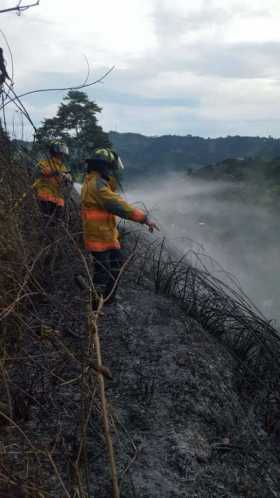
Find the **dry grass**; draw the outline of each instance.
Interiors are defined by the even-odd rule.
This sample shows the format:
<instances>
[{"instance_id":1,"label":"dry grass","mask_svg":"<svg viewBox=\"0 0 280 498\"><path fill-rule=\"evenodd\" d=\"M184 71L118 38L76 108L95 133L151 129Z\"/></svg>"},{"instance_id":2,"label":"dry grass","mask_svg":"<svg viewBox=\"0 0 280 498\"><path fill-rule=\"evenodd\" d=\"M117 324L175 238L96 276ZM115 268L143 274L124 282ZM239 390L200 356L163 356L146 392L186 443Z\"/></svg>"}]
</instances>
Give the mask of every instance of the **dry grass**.
<instances>
[{"instance_id":1,"label":"dry grass","mask_svg":"<svg viewBox=\"0 0 280 498\"><path fill-rule=\"evenodd\" d=\"M152 243L141 234L141 249L137 255L136 262L139 269L136 279L137 283L148 281L152 275L155 293L161 293L175 299L179 302L185 313L193 318L209 333L224 344L236 360L236 370L235 375L236 387L243 397L245 403L249 403L250 408L258 412L266 430L275 436L276 444L280 435L280 398L278 393L280 378L280 334L269 321L265 319L246 295L234 283L229 275L223 274L217 279L208 269L203 258L191 251L182 256L175 253L165 240L154 240Z\"/></svg>"},{"instance_id":2,"label":"dry grass","mask_svg":"<svg viewBox=\"0 0 280 498\"><path fill-rule=\"evenodd\" d=\"M0 273L0 306L1 328L1 338L6 334L14 336L18 331L23 311L36 290L33 279L36 275L34 268L34 262L40 249L38 233L38 211L35 204L30 186L31 182L27 172L23 166L15 163L10 156L7 144L0 152Z\"/></svg>"},{"instance_id":3,"label":"dry grass","mask_svg":"<svg viewBox=\"0 0 280 498\"><path fill-rule=\"evenodd\" d=\"M32 190L32 177L26 164L11 159L9 147L6 143L1 149L0 160L0 368L0 429L2 443L0 449L0 497L27 498L67 497L86 498L91 496L89 477L92 472L88 446L88 433L93 411L100 424L96 430L102 434L101 411L96 378L103 379L102 368L94 361L95 349L92 334L93 323L96 331L98 316L87 318L86 302L79 302L80 313L84 316L84 329L80 331L79 342L63 338L63 331L52 326L52 314L59 317L59 323L63 324L66 312L70 316L72 310L65 311L54 294L56 290L55 279L69 278L71 266L67 267L68 256L73 257L88 274L87 262L80 252L77 244L80 234L74 231L80 229L78 211L70 201L64 220L56 226L48 226L40 214ZM106 426L108 440L109 423L107 419ZM71 224L71 233L67 228Z\"/></svg>"}]
</instances>

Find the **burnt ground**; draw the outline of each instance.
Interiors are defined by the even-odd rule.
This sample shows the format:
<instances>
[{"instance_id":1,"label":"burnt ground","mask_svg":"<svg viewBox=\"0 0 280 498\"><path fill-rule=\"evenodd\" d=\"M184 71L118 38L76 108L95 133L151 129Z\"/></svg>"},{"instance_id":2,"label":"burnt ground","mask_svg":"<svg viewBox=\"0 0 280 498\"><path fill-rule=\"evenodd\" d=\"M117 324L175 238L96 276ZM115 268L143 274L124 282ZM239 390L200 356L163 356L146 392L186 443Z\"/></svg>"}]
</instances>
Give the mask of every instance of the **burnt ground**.
<instances>
[{"instance_id":1,"label":"burnt ground","mask_svg":"<svg viewBox=\"0 0 280 498\"><path fill-rule=\"evenodd\" d=\"M152 277L147 276L140 285L136 283L137 263L132 262L122 278L116 302L106 307L98 321L104 365L112 371L112 380L106 380L106 391L122 498L197 498L253 497L264 498L280 496L279 463L275 441L266 431L264 421L251 407L250 397L241 395L235 377L236 361L225 346L207 332L181 308L178 301L155 293ZM45 294L34 297L29 307L25 332L15 345L12 341L7 351L6 368L6 384L1 387L2 399L7 405L6 418L2 416L0 474L2 489L0 498L21 496L63 498L67 497L108 498L112 496L110 473L101 422L97 380L90 366L92 351L88 331L88 291L79 289L74 278L79 273L87 276L77 248L66 250L61 246L53 263L46 261L44 283Z\"/></svg>"},{"instance_id":2,"label":"burnt ground","mask_svg":"<svg viewBox=\"0 0 280 498\"><path fill-rule=\"evenodd\" d=\"M151 291L126 284L120 291L120 302L107 310L103 320L102 341L105 362L111 369L115 378L108 388L108 395L121 427L125 428L135 447L130 447L130 458L135 458L130 468L130 477L123 480L123 496L154 497L205 497L278 496L273 491L273 481L278 479L278 464L268 457L271 450L269 440L259 421L250 416L236 390L234 378L234 361L227 351L207 334L199 325L184 315L175 303L161 296L154 295ZM121 459L126 455L119 449ZM109 496L99 491L98 496Z\"/></svg>"}]
</instances>

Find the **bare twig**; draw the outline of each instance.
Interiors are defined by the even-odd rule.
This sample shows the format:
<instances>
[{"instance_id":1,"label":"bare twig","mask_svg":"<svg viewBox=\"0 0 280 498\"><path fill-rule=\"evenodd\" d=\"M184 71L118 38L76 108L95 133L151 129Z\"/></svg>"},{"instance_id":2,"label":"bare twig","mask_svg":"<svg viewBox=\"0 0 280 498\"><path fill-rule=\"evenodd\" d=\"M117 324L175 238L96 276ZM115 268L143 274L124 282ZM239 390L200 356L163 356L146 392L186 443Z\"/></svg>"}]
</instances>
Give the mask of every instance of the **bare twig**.
<instances>
[{"instance_id":1,"label":"bare twig","mask_svg":"<svg viewBox=\"0 0 280 498\"><path fill-rule=\"evenodd\" d=\"M36 0L38 1L32 4L21 5L21 2L19 2L17 6L5 9L0 10L0 14L10 12L15 11L19 14L24 11L32 7L37 6L40 4L40 0Z\"/></svg>"},{"instance_id":2,"label":"bare twig","mask_svg":"<svg viewBox=\"0 0 280 498\"><path fill-rule=\"evenodd\" d=\"M97 375L100 387L101 402L102 410L102 416L103 422L106 441L109 455L112 477L113 494L113 498L120 498L117 474L114 452L110 430L108 416L107 403L106 399L105 390L104 378L102 373L98 372ZM89 322L91 334L92 334L95 347L97 362L97 366L102 369L102 357L101 352L100 341L98 332L97 319L102 310L103 304L103 299L101 295L98 307L95 318L90 310L89 312Z\"/></svg>"},{"instance_id":3,"label":"bare twig","mask_svg":"<svg viewBox=\"0 0 280 498\"><path fill-rule=\"evenodd\" d=\"M4 107L22 98L33 94L40 93L58 91L63 91L78 90L90 87L94 85L103 81L115 68L115 66L112 66L109 70L104 73L101 77L89 83L76 86L65 87L59 88L53 88L39 89L26 92L19 95L13 98L12 98L4 103ZM2 107L0 107L1 111Z\"/></svg>"}]
</instances>

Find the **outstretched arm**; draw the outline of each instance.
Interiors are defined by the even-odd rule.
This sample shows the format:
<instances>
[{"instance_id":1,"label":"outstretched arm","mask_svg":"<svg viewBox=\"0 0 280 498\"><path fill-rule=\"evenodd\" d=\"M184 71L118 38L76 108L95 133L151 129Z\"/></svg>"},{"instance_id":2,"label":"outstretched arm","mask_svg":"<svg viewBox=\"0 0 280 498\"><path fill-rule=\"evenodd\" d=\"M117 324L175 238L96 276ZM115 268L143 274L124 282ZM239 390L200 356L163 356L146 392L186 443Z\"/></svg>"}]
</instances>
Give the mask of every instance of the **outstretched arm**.
<instances>
[{"instance_id":1,"label":"outstretched arm","mask_svg":"<svg viewBox=\"0 0 280 498\"><path fill-rule=\"evenodd\" d=\"M101 207L107 211L122 218L145 224L148 226L150 231L158 228L155 223L152 222L145 213L145 212L138 208L136 208L132 205L128 203L118 194L110 189L107 182L102 179L98 179L96 185L97 187L98 197Z\"/></svg>"}]
</instances>

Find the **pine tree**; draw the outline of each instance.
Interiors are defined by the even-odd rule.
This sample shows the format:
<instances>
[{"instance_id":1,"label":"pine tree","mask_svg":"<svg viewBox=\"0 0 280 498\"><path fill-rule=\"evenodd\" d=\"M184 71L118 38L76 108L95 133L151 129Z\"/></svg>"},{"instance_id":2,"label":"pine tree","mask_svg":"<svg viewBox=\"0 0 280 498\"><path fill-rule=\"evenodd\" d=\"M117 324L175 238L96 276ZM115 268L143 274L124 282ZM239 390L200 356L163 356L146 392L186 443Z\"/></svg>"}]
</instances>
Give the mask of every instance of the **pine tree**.
<instances>
[{"instance_id":1,"label":"pine tree","mask_svg":"<svg viewBox=\"0 0 280 498\"><path fill-rule=\"evenodd\" d=\"M72 165L90 156L95 148L100 147L105 147L111 145L107 134L98 123L97 114L103 110L95 102L90 101L86 93L79 91L71 90L63 99L55 117L44 120L42 127L38 129L38 137L41 142L48 142L52 140L62 140L68 145L70 152L70 157Z\"/></svg>"}]
</instances>

